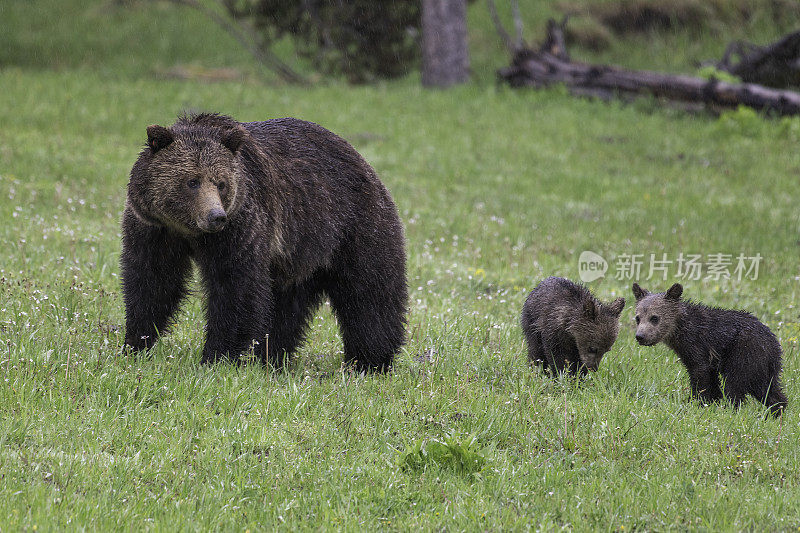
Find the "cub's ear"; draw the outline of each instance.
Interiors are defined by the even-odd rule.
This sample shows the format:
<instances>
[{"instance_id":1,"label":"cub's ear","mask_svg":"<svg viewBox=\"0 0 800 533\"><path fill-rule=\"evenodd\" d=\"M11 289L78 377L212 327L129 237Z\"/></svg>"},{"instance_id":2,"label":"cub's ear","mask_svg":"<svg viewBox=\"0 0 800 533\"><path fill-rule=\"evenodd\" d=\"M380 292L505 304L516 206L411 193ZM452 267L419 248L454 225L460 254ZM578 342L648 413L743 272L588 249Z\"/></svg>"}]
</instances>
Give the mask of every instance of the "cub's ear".
<instances>
[{"instance_id":1,"label":"cub's ear","mask_svg":"<svg viewBox=\"0 0 800 533\"><path fill-rule=\"evenodd\" d=\"M646 290L642 288L636 283L634 283L632 287L632 290L635 297L637 301L638 301L645 297L645 296L650 293Z\"/></svg>"},{"instance_id":2,"label":"cub's ear","mask_svg":"<svg viewBox=\"0 0 800 533\"><path fill-rule=\"evenodd\" d=\"M679 300L682 294L683 288L680 283L676 283L668 289L666 293L666 298L677 300Z\"/></svg>"},{"instance_id":3,"label":"cub's ear","mask_svg":"<svg viewBox=\"0 0 800 533\"><path fill-rule=\"evenodd\" d=\"M151 149L153 153L155 153L172 143L174 139L173 134L168 129L158 125L152 125L147 127L148 145Z\"/></svg>"},{"instance_id":4,"label":"cub's ear","mask_svg":"<svg viewBox=\"0 0 800 533\"><path fill-rule=\"evenodd\" d=\"M583 312L585 317L591 319L595 319L597 315L597 308L594 302L591 298L587 298L583 304Z\"/></svg>"},{"instance_id":5,"label":"cub's ear","mask_svg":"<svg viewBox=\"0 0 800 533\"><path fill-rule=\"evenodd\" d=\"M614 300L608 307L608 308L614 315L618 317L621 313L625 305L625 299L620 297Z\"/></svg>"},{"instance_id":6,"label":"cub's ear","mask_svg":"<svg viewBox=\"0 0 800 533\"><path fill-rule=\"evenodd\" d=\"M232 153L236 153L240 148L245 138L246 132L241 128L235 128L224 133L221 140L222 145L229 149Z\"/></svg>"}]
</instances>

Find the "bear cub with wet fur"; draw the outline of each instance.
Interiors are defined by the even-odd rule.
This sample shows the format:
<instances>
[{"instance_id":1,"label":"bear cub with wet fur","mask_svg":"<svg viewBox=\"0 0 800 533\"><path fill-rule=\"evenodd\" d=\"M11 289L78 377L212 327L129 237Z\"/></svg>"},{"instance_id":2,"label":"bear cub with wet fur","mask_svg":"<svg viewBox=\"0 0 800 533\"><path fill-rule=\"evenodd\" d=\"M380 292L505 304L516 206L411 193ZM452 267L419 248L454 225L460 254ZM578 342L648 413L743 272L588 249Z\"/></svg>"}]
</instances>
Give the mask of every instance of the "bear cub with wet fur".
<instances>
[{"instance_id":1,"label":"bear cub with wet fur","mask_svg":"<svg viewBox=\"0 0 800 533\"><path fill-rule=\"evenodd\" d=\"M662 341L676 353L688 371L692 396L709 403L723 399L723 394L738 407L748 394L765 404L777 417L788 404L780 383L782 349L778 340L769 328L748 312L716 308L681 299L683 289L680 284L674 284L664 293L651 293L634 283L632 287L636 302L636 340L641 345L650 347ZM724 389L720 387L720 374L724 379Z\"/></svg>"},{"instance_id":2,"label":"bear cub with wet fur","mask_svg":"<svg viewBox=\"0 0 800 533\"><path fill-rule=\"evenodd\" d=\"M179 118L172 127L148 126L147 143L131 171L122 223L121 277L126 311L126 344L135 350L148 349L169 326L185 295L194 264L199 272L206 297L204 363L224 358L234 360L251 350L260 359L278 366L302 343L307 325L323 298L328 297L341 331L346 361L360 370L387 370L404 341L407 305L406 260L403 229L393 200L369 164L344 140L316 124L289 118L246 123L212 113Z\"/></svg>"},{"instance_id":3,"label":"bear cub with wet fur","mask_svg":"<svg viewBox=\"0 0 800 533\"><path fill-rule=\"evenodd\" d=\"M522 310L521 323L527 344L530 364L537 364L554 376L562 372L585 375L587 370L596 371L603 356L609 351L617 338L619 326L619 317L625 305L625 298L618 298L609 304L597 300L588 289L565 278L549 277L541 282L528 296Z\"/></svg>"}]
</instances>

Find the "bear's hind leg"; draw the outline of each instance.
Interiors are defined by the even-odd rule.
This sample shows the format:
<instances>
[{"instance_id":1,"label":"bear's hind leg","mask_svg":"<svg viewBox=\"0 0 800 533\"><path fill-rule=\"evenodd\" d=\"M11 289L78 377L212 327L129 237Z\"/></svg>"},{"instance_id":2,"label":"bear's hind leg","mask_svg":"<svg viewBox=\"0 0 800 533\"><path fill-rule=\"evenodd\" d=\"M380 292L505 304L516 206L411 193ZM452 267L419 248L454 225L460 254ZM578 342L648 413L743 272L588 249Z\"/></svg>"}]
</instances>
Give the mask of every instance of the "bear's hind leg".
<instances>
[{"instance_id":1,"label":"bear's hind leg","mask_svg":"<svg viewBox=\"0 0 800 533\"><path fill-rule=\"evenodd\" d=\"M345 363L354 365L358 371L388 371L391 367L394 357L405 342L405 335L407 295L404 271L401 266L399 271L388 272L382 280L365 276L359 279L341 279L333 280L328 290L333 310L338 320L345 352Z\"/></svg>"},{"instance_id":2,"label":"bear's hind leg","mask_svg":"<svg viewBox=\"0 0 800 533\"><path fill-rule=\"evenodd\" d=\"M777 417L781 415L788 403L788 401L783 391L778 377L773 378L765 377L761 383L753 383L751 393L755 398L769 408L772 415Z\"/></svg>"},{"instance_id":3,"label":"bear's hind leg","mask_svg":"<svg viewBox=\"0 0 800 533\"><path fill-rule=\"evenodd\" d=\"M725 388L726 395L738 406L748 393L768 407L774 416L779 416L787 404L787 400L782 390L780 382L780 354L781 348L776 338L773 343L763 342L763 338L751 335L740 335L735 342L731 353L722 366L721 370L726 381Z\"/></svg>"},{"instance_id":4,"label":"bear's hind leg","mask_svg":"<svg viewBox=\"0 0 800 533\"><path fill-rule=\"evenodd\" d=\"M267 341L268 348L267 361L276 368L280 368L285 364L286 359L303 343L309 320L319 305L322 297L322 291L320 283L315 278L302 284L282 289L276 289L274 293L274 306L272 324ZM262 349L260 354L263 360L265 355Z\"/></svg>"}]
</instances>

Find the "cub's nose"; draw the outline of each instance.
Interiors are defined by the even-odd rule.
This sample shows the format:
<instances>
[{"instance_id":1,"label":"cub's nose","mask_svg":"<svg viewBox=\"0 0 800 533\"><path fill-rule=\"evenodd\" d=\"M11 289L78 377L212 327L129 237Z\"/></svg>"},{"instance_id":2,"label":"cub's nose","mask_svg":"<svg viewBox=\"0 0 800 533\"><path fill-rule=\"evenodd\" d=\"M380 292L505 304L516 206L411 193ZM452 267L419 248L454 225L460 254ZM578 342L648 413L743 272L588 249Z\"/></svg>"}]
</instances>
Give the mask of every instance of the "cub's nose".
<instances>
[{"instance_id":1,"label":"cub's nose","mask_svg":"<svg viewBox=\"0 0 800 533\"><path fill-rule=\"evenodd\" d=\"M644 342L644 336L640 334L636 334L635 336L636 340L639 344L643 344Z\"/></svg>"},{"instance_id":2,"label":"cub's nose","mask_svg":"<svg viewBox=\"0 0 800 533\"><path fill-rule=\"evenodd\" d=\"M217 208L212 210L208 215L207 219L207 223L208 231L215 232L222 230L225 225L227 221L227 217L225 211Z\"/></svg>"}]
</instances>

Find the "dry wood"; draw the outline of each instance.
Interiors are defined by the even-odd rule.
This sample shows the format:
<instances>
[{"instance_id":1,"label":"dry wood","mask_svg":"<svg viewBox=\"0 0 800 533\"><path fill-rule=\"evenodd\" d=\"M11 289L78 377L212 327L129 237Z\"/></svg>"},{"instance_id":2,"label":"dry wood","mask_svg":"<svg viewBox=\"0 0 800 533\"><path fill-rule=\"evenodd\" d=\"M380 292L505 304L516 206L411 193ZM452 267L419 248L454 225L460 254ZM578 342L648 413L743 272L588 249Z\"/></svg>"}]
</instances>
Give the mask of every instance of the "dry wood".
<instances>
[{"instance_id":1,"label":"dry wood","mask_svg":"<svg viewBox=\"0 0 800 533\"><path fill-rule=\"evenodd\" d=\"M615 96L646 95L682 102L701 103L711 107L730 108L743 105L784 115L800 114L800 93L786 90L778 90L751 83L729 83L717 80L683 75L675 75L649 71L630 70L608 65L596 65L569 61L566 50L561 50L563 39L563 26L551 21L548 25L549 31L545 44L540 51L525 49L517 51L513 57L512 65L498 70L498 76L514 87L543 87L555 84L564 84L575 93L607 99Z\"/></svg>"},{"instance_id":2,"label":"dry wood","mask_svg":"<svg viewBox=\"0 0 800 533\"><path fill-rule=\"evenodd\" d=\"M720 62L716 64L717 68L735 75L746 82L757 83L771 87L782 88L800 85L800 30L786 35L768 46L761 46L739 41L729 44ZM739 58L734 62L734 57Z\"/></svg>"}]
</instances>

